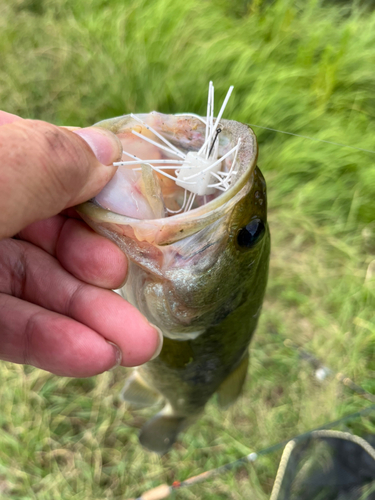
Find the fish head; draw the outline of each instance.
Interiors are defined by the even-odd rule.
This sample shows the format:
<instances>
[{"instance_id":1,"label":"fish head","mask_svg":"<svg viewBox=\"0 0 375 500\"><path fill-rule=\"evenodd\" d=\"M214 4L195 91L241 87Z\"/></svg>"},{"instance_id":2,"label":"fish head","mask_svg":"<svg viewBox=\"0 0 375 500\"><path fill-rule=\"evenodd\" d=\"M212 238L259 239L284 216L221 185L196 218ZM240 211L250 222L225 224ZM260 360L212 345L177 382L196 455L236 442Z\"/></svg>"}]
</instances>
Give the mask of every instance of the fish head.
<instances>
[{"instance_id":1,"label":"fish head","mask_svg":"<svg viewBox=\"0 0 375 500\"><path fill-rule=\"evenodd\" d=\"M142 163L118 171L115 177L96 198L77 207L83 218L94 230L115 242L126 254L129 262L128 279L121 293L170 339L186 340L195 338L222 321L238 307L249 307L254 317L259 314L267 277L269 254L269 233L267 223L266 185L260 170L256 167L257 153L256 137L249 126L234 121L220 120L221 131L218 143L219 156L228 155L222 163L222 177L232 175L230 184L207 195L197 196L189 210L175 213L186 201L186 191L170 178ZM127 116L101 122L97 126L108 128L119 137L127 154L122 159L127 160L132 155L143 160L158 159L158 170L163 160L171 161L173 154L139 138L139 134L149 137L154 142L162 144L148 126L165 138L185 155L190 152L197 153L205 138L205 127L201 119L190 116L165 115L153 112L147 115ZM235 171L231 168L235 163L234 155L227 153L241 139Z\"/></svg>"}]
</instances>

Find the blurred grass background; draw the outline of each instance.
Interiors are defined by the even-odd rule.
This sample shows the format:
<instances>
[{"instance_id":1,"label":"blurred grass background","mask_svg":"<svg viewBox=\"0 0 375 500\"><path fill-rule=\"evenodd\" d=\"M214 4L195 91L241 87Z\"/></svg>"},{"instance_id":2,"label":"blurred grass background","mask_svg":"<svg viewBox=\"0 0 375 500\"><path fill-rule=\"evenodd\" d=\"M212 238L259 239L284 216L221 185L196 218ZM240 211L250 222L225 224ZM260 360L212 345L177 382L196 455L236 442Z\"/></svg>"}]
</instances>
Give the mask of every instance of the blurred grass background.
<instances>
[{"instance_id":1,"label":"blurred grass background","mask_svg":"<svg viewBox=\"0 0 375 500\"><path fill-rule=\"evenodd\" d=\"M308 348L334 370L344 372L368 390L375 393L375 154L282 134L254 127L260 146L259 165L266 177L269 193L269 216L273 240L270 280L262 317L251 351L249 374L243 398L229 411L221 412L213 399L202 419L184 434L170 454L161 458L143 451L137 443L137 431L154 409L130 413L117 398L125 374L122 369L87 380L61 379L36 369L0 363L0 498L31 499L125 499L164 482L183 479L338 418L369 405L331 379L319 384L310 367L282 342L288 337ZM131 112L159 111L204 113L208 81L214 81L218 104L231 83L236 87L225 114L228 118L375 151L375 13L372 1L210 0L0 0L0 108L24 116L66 125L87 126L100 120ZM243 469L176 493L177 499L268 499L281 453L274 453ZM345 427L362 435L375 432L375 419L366 417Z\"/></svg>"}]
</instances>

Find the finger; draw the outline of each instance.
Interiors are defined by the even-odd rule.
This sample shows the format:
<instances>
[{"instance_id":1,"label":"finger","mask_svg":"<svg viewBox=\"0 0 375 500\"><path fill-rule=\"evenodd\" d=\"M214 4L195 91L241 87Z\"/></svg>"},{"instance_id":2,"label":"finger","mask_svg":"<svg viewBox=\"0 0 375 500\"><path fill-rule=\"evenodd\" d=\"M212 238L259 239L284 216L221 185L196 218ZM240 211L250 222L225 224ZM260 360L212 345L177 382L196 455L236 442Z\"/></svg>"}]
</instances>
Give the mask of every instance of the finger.
<instances>
[{"instance_id":1,"label":"finger","mask_svg":"<svg viewBox=\"0 0 375 500\"><path fill-rule=\"evenodd\" d=\"M60 214L40 221L34 222L18 232L15 238L30 242L31 243L47 252L52 256L56 256L56 248L59 238L62 229L68 218Z\"/></svg>"},{"instance_id":2,"label":"finger","mask_svg":"<svg viewBox=\"0 0 375 500\"><path fill-rule=\"evenodd\" d=\"M160 351L161 343L161 337L157 330L143 317L139 311L114 292L83 283L65 271L55 259L41 250L28 243L12 240L6 240L0 243L0 250L2 274L0 284L1 291L73 319L85 325L105 338L119 346L123 356L123 366L134 366L144 363Z\"/></svg>"},{"instance_id":3,"label":"finger","mask_svg":"<svg viewBox=\"0 0 375 500\"><path fill-rule=\"evenodd\" d=\"M120 288L126 279L127 265L127 260L123 252L111 241L97 234L81 221L59 215L42 221L33 223L18 234L19 238L32 243L52 255L57 257L62 266L77 278L87 283L106 288Z\"/></svg>"},{"instance_id":4,"label":"finger","mask_svg":"<svg viewBox=\"0 0 375 500\"><path fill-rule=\"evenodd\" d=\"M87 200L97 194L112 177L116 169L112 166L104 166L103 163L110 164L121 155L121 145L117 137L109 132L98 128L80 129L74 132L43 122L27 120L18 120L12 123L0 126L0 150L2 182L0 184L0 238L13 235L32 222L52 216L64 209Z\"/></svg>"},{"instance_id":5,"label":"finger","mask_svg":"<svg viewBox=\"0 0 375 500\"><path fill-rule=\"evenodd\" d=\"M19 120L22 120L22 118L18 116L4 111L0 111L0 126L3 125L12 123Z\"/></svg>"},{"instance_id":6,"label":"finger","mask_svg":"<svg viewBox=\"0 0 375 500\"><path fill-rule=\"evenodd\" d=\"M103 337L86 326L73 320L11 296L0 294L0 359L13 362L32 365L51 372L57 375L75 377L88 377L98 374L111 368L116 364L116 351L114 347L107 343Z\"/></svg>"},{"instance_id":7,"label":"finger","mask_svg":"<svg viewBox=\"0 0 375 500\"><path fill-rule=\"evenodd\" d=\"M97 234L84 223L73 219L68 219L61 231L56 250L56 256L63 267L76 277L85 282L106 288L120 288L125 282L127 270L127 260L124 253L111 241Z\"/></svg>"}]
</instances>

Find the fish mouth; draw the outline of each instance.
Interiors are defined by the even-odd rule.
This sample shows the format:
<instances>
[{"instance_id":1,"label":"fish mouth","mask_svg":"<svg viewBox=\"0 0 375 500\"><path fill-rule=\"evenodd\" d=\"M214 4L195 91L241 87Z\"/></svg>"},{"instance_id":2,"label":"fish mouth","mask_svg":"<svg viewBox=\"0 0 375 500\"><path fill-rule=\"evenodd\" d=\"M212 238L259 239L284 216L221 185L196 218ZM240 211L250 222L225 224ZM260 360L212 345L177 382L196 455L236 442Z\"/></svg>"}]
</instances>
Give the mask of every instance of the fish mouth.
<instances>
[{"instance_id":1,"label":"fish mouth","mask_svg":"<svg viewBox=\"0 0 375 500\"><path fill-rule=\"evenodd\" d=\"M227 189L219 191L209 197L206 203L201 203L185 212L175 213L171 209L162 216L153 217L143 216L137 218L117 211L110 207L102 206L100 195L78 206L77 210L90 225L104 234L116 232L119 237L126 236L136 240L158 245L168 245L194 234L219 219L223 218L232 211L234 207L251 189L258 152L256 136L249 126L235 121L222 119L219 124L221 131L217 146L222 154L234 147L240 138L241 143L238 149L235 172ZM95 125L110 130L117 135L123 143L124 151L127 146L122 138L127 137L136 129L139 136L150 136L150 132L139 122L152 123L153 130L159 133L185 154L191 152L196 153L204 142L204 118L188 115L165 115L155 112L147 114L137 115L129 115L100 122ZM234 156L222 161L222 170L230 171L230 164ZM178 193L181 198L181 188L173 188L171 200ZM123 161L129 160L129 155L124 154ZM158 139L152 136L153 141L162 144Z\"/></svg>"}]
</instances>

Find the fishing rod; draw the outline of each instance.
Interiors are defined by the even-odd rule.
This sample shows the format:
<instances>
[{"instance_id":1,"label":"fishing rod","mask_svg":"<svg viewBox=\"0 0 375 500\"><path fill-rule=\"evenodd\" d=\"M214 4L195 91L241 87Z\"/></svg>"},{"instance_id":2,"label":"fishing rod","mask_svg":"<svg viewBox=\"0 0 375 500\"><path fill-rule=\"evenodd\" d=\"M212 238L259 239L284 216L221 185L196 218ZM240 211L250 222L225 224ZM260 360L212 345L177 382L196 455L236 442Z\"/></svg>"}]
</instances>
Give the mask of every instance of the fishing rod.
<instances>
[{"instance_id":1,"label":"fishing rod","mask_svg":"<svg viewBox=\"0 0 375 500\"><path fill-rule=\"evenodd\" d=\"M299 442L314 436L318 436L322 431L326 431L341 424L369 415L375 411L375 404L364 409L341 418L327 423L322 426L277 443L261 450L249 454L234 461L214 469L209 470L182 481L174 481L171 485L163 484L147 491L137 498L127 499L130 500L163 500L171 495L176 490L204 482L214 477L247 464L255 462L259 457L264 456L279 450L285 447L292 442ZM357 439L350 440L359 442L369 453L375 461L375 449L362 439L357 436L354 436L348 433L341 433L336 430L336 434L331 434L326 436L333 437L344 437L340 435L347 435ZM367 450L365 444L367 443Z\"/></svg>"},{"instance_id":2,"label":"fishing rod","mask_svg":"<svg viewBox=\"0 0 375 500\"><path fill-rule=\"evenodd\" d=\"M370 414L375 411L375 404L336 420L327 423L322 426L285 440L258 451L249 454L234 461L191 477L182 481L174 481L171 485L163 484L144 492L141 496L127 500L163 500L167 498L176 490L204 482L214 477L256 461L259 457L264 456L284 448L283 454L281 458L271 494L270 500L277 500L281 490L281 486L290 457L296 444L309 438L336 438L354 442L360 446L375 460L375 449L364 439L346 432L328 430L334 427ZM374 403L375 396L343 374L335 372L314 355L306 350L301 346L289 339L284 339L284 345L298 352L301 359L306 360L315 370L315 375L318 380L322 381L331 376L360 396Z\"/></svg>"}]
</instances>

